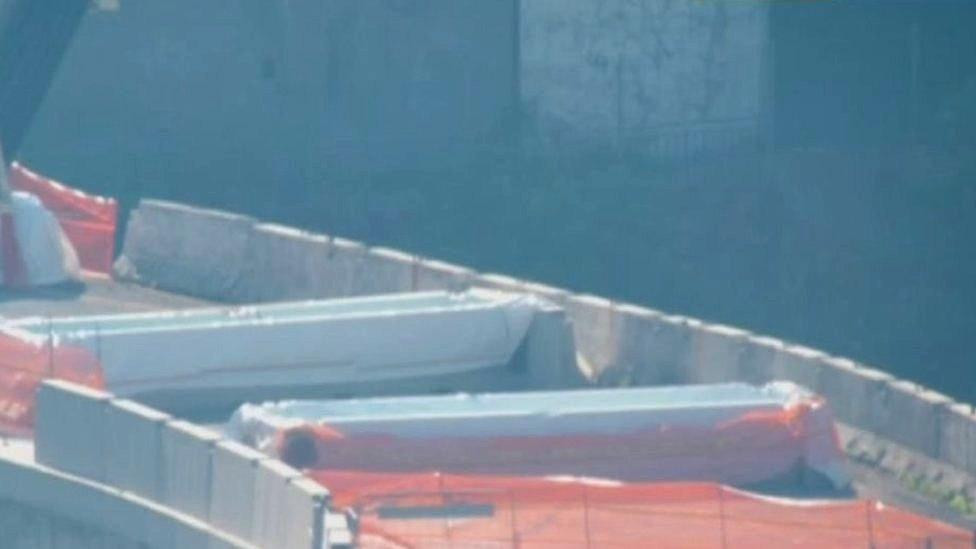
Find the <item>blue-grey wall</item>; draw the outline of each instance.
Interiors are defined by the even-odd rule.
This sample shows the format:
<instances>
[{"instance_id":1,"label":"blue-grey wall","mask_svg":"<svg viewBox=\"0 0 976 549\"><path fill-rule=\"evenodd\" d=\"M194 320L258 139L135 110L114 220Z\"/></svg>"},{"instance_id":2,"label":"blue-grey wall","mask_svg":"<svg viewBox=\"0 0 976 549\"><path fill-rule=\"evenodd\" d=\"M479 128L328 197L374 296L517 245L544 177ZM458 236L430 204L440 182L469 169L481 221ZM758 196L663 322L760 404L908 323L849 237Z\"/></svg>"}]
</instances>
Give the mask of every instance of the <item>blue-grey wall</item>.
<instances>
[{"instance_id":1,"label":"blue-grey wall","mask_svg":"<svg viewBox=\"0 0 976 549\"><path fill-rule=\"evenodd\" d=\"M283 3L260 0L164 1L122 0L112 9L92 9L86 17L31 134L24 156L45 168L81 180L101 182L104 191L131 192L133 184L164 193L200 192L202 182L219 201L254 182L281 189L305 185L335 171L378 171L429 166L448 160L459 160L497 144L514 110L514 0L449 0L297 0Z\"/></svg>"},{"instance_id":2,"label":"blue-grey wall","mask_svg":"<svg viewBox=\"0 0 976 549\"><path fill-rule=\"evenodd\" d=\"M89 13L27 143L22 159L45 173L132 204L139 196L155 196L232 210L528 278L742 326L856 358L971 401L976 396L967 341L976 330L976 263L970 236L976 233L973 150L976 77L972 2L806 2L650 0L288 0L120 0L120 11ZM503 154L519 134L526 151L550 153L519 160ZM696 152L727 147L722 158L707 160ZM613 154L586 156L577 144ZM684 162L657 162L664 155Z\"/></svg>"},{"instance_id":3,"label":"blue-grey wall","mask_svg":"<svg viewBox=\"0 0 976 549\"><path fill-rule=\"evenodd\" d=\"M572 147L621 149L653 156L678 156L705 150L719 150L754 140L759 132L765 90L768 4L763 2L698 2L682 0L522 0L520 24L520 89L530 134L544 150Z\"/></svg>"}]
</instances>

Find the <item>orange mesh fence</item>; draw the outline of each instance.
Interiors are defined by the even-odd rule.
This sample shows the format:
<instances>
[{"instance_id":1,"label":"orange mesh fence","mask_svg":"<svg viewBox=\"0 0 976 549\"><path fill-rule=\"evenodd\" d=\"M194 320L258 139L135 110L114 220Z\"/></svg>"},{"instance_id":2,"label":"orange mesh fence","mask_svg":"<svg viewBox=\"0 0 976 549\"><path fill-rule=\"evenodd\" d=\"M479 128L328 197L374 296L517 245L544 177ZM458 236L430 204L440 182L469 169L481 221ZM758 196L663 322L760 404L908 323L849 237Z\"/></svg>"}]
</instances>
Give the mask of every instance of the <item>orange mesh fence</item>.
<instances>
[{"instance_id":1,"label":"orange mesh fence","mask_svg":"<svg viewBox=\"0 0 976 549\"><path fill-rule=\"evenodd\" d=\"M335 505L353 510L357 515L360 547L436 548L445 547L513 547L530 548L581 547L651 547L750 548L764 545L780 547L973 548L974 538L970 532L872 501L809 502L769 498L710 483L661 483L621 484L580 480L423 474L390 474L341 471L316 471L310 475L331 490Z\"/></svg>"},{"instance_id":2,"label":"orange mesh fence","mask_svg":"<svg viewBox=\"0 0 976 549\"><path fill-rule=\"evenodd\" d=\"M114 253L117 224L117 202L113 199L88 195L37 174L15 163L11 170L11 184L14 189L28 192L38 197L47 209L55 215L69 240L77 252L82 269L104 273L111 272Z\"/></svg>"},{"instance_id":3,"label":"orange mesh fence","mask_svg":"<svg viewBox=\"0 0 976 549\"><path fill-rule=\"evenodd\" d=\"M44 379L57 378L96 388L104 388L102 372L97 360L88 350L73 347L53 345L47 340L41 342L0 331L0 432L12 435L26 435L30 433L34 422L34 403L37 390Z\"/></svg>"}]
</instances>

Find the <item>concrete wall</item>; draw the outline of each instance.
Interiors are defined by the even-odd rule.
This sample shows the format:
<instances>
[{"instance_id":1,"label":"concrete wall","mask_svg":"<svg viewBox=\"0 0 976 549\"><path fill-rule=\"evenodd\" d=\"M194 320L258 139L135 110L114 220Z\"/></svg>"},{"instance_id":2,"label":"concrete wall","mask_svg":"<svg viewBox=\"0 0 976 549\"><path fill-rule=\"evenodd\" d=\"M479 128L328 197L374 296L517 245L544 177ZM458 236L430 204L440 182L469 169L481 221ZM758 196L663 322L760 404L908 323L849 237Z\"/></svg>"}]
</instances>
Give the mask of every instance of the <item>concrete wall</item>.
<instances>
[{"instance_id":1,"label":"concrete wall","mask_svg":"<svg viewBox=\"0 0 976 549\"><path fill-rule=\"evenodd\" d=\"M207 547L195 541L182 542L183 536L207 534L226 541L227 546L245 546L305 549L322 547L329 492L281 463L187 423L138 404L62 381L46 382L38 393L35 447L36 463L66 475L74 475L93 485L103 486L121 500L136 500L167 516L176 515L194 528L170 524L143 511L125 509L124 501L110 503L120 508L104 515L93 511L84 522L119 532L154 547ZM139 523L127 525L125 516L138 512ZM45 509L60 509L59 505L51 504Z\"/></svg>"},{"instance_id":2,"label":"concrete wall","mask_svg":"<svg viewBox=\"0 0 976 549\"><path fill-rule=\"evenodd\" d=\"M689 2L669 0L630 1L626 0L522 0L520 10L521 94L528 124L544 144L557 147L572 144L618 146L658 155L681 155L706 149L723 148L754 139L758 133L764 89L764 60L767 37L767 4L759 2Z\"/></svg>"},{"instance_id":3,"label":"concrete wall","mask_svg":"<svg viewBox=\"0 0 976 549\"><path fill-rule=\"evenodd\" d=\"M182 250L196 250L195 244L179 245L161 244L146 235L183 231L187 238L237 231L239 220L232 216L173 204L145 201L139 208L127 235L120 266L139 273L135 279L151 285L161 281L193 282L204 276L233 282L224 293L214 292L209 296L234 301L349 295L371 292L445 288L458 289L474 285L538 295L564 308L572 323L571 333L555 324L538 328L539 337L575 343L577 369L546 365L559 347L522 352L535 357L548 386L577 385L582 374L593 384L638 385L681 383L704 383L740 380L757 383L779 378L797 382L827 397L841 421L887 438L930 457L976 474L976 414L965 405L867 366L814 349L724 326L586 295L574 295L565 290L495 274L479 274L469 269L332 237L277 227L256 238L258 223L245 227L253 239L247 248L262 256L249 258L231 253L226 261L199 261ZM193 285L179 282L168 289L191 291ZM274 245L253 245L257 238L273 238ZM167 216L149 212L155 209L167 210ZM181 277L169 278L174 271Z\"/></svg>"},{"instance_id":4,"label":"concrete wall","mask_svg":"<svg viewBox=\"0 0 976 549\"><path fill-rule=\"evenodd\" d=\"M0 532L3 536L2 546L6 548L55 549L109 547L124 549L186 547L218 549L251 548L256 546L226 534L191 516L119 488L78 476L17 456L9 456L0 450Z\"/></svg>"}]
</instances>

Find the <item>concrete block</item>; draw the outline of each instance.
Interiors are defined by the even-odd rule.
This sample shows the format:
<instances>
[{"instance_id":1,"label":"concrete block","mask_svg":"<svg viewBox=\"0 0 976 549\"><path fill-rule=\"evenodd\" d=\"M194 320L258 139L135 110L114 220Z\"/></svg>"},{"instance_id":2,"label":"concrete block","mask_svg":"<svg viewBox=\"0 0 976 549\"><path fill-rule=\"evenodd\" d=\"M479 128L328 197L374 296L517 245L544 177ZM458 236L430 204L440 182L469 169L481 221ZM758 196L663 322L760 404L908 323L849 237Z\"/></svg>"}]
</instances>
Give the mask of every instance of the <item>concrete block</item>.
<instances>
[{"instance_id":1,"label":"concrete block","mask_svg":"<svg viewBox=\"0 0 976 549\"><path fill-rule=\"evenodd\" d=\"M787 345L781 340L769 337L749 335L738 365L739 369L738 376L739 380L753 384L762 384L775 379L778 372L775 367L782 362L781 354L784 353Z\"/></svg>"},{"instance_id":2,"label":"concrete block","mask_svg":"<svg viewBox=\"0 0 976 549\"><path fill-rule=\"evenodd\" d=\"M216 527L238 537L247 540L251 539L255 517L255 500L257 492L257 469L260 463L268 458L259 452L241 444L231 441L221 441L215 445L212 459L211 492L209 515L210 523Z\"/></svg>"},{"instance_id":3,"label":"concrete block","mask_svg":"<svg viewBox=\"0 0 976 549\"><path fill-rule=\"evenodd\" d=\"M663 316L659 312L627 304L615 308L617 330L615 334L614 351L612 358L614 372L603 381L609 385L650 385L665 384L674 379L674 372L669 369L673 366L673 361L663 355L672 349L661 345L658 328Z\"/></svg>"},{"instance_id":4,"label":"concrete block","mask_svg":"<svg viewBox=\"0 0 976 549\"><path fill-rule=\"evenodd\" d=\"M482 274L477 276L473 282L473 285L509 292L517 293L525 291L525 282L515 278L504 275L491 273L493 274Z\"/></svg>"},{"instance_id":5,"label":"concrete block","mask_svg":"<svg viewBox=\"0 0 976 549\"><path fill-rule=\"evenodd\" d=\"M695 318L676 315L664 315L655 326L656 337L655 341L665 352L658 351L659 356L667 357L669 363L664 365L665 371L673 372L673 383L690 383L694 353L693 347L695 334L703 325L701 321Z\"/></svg>"},{"instance_id":6,"label":"concrete block","mask_svg":"<svg viewBox=\"0 0 976 549\"><path fill-rule=\"evenodd\" d=\"M692 333L692 349L693 355L688 373L688 380L694 383L719 383L739 380L740 364L744 357L745 349L748 345L749 332L728 326L715 324L704 324Z\"/></svg>"},{"instance_id":7,"label":"concrete block","mask_svg":"<svg viewBox=\"0 0 976 549\"><path fill-rule=\"evenodd\" d=\"M118 264L117 272L121 277L134 278L143 283L178 292L210 299L225 300L232 296L249 257L249 249L253 220L249 217L213 210L200 209L158 200L143 200L131 215L123 247L123 259Z\"/></svg>"},{"instance_id":8,"label":"concrete block","mask_svg":"<svg viewBox=\"0 0 976 549\"><path fill-rule=\"evenodd\" d=\"M286 512L289 501L288 492L290 481L301 476L299 472L279 461L272 459L260 461L255 471L255 492L253 501L254 515L250 540L261 547L279 547L283 549L289 549L283 541L288 537L288 529L291 525L291 518Z\"/></svg>"},{"instance_id":9,"label":"concrete block","mask_svg":"<svg viewBox=\"0 0 976 549\"><path fill-rule=\"evenodd\" d=\"M110 451L106 452L106 468L105 483L120 489L132 492L149 499L158 500L160 495L161 479L161 432L169 418L166 414L131 401L123 400L113 400L106 409L104 418L105 441Z\"/></svg>"},{"instance_id":10,"label":"concrete block","mask_svg":"<svg viewBox=\"0 0 976 549\"><path fill-rule=\"evenodd\" d=\"M875 429L874 418L878 416L877 409L881 404L886 384L893 379L889 374L873 369L862 367L847 359L831 357L827 357L821 360L820 384L816 391L826 398L838 419L861 429L871 431Z\"/></svg>"},{"instance_id":11,"label":"concrete block","mask_svg":"<svg viewBox=\"0 0 976 549\"><path fill-rule=\"evenodd\" d=\"M612 301L592 295L573 295L566 302L566 311L572 321L578 361L582 372L589 378L597 378L612 365L616 354L615 348L616 336L616 315Z\"/></svg>"},{"instance_id":12,"label":"concrete block","mask_svg":"<svg viewBox=\"0 0 976 549\"><path fill-rule=\"evenodd\" d=\"M477 274L474 270L440 261L417 258L416 264L416 289L421 291L428 290L435 290L462 291L470 287Z\"/></svg>"},{"instance_id":13,"label":"concrete block","mask_svg":"<svg viewBox=\"0 0 976 549\"><path fill-rule=\"evenodd\" d=\"M253 229L246 264L241 278L235 286L233 300L241 302L279 301L324 298L337 295L330 283L331 245L328 236L312 234L289 227L273 224L256 224Z\"/></svg>"},{"instance_id":14,"label":"concrete block","mask_svg":"<svg viewBox=\"0 0 976 549\"><path fill-rule=\"evenodd\" d=\"M893 440L933 458L938 459L941 446L940 436L942 432L941 426L942 418L953 401L949 397L904 380L891 380L886 385L887 390L884 394L883 406L876 410L874 421L874 433Z\"/></svg>"},{"instance_id":15,"label":"concrete block","mask_svg":"<svg viewBox=\"0 0 976 549\"><path fill-rule=\"evenodd\" d=\"M322 547L325 537L325 519L329 498L328 490L309 478L301 477L290 480L288 485L282 510L283 516L287 517L287 527L285 531L285 536L282 540L282 547L292 548L315 548Z\"/></svg>"},{"instance_id":16,"label":"concrete block","mask_svg":"<svg viewBox=\"0 0 976 549\"><path fill-rule=\"evenodd\" d=\"M333 297L343 297L361 295L360 290L363 286L361 282L365 268L367 249L365 245L359 242L336 237L332 239L330 250L329 263L330 286L335 293Z\"/></svg>"},{"instance_id":17,"label":"concrete block","mask_svg":"<svg viewBox=\"0 0 976 549\"><path fill-rule=\"evenodd\" d=\"M534 387L547 389L576 388L585 386L586 379L577 367L575 348L572 327L563 309L551 305L536 312L525 338L523 360Z\"/></svg>"},{"instance_id":18,"label":"concrete block","mask_svg":"<svg viewBox=\"0 0 976 549\"><path fill-rule=\"evenodd\" d=\"M939 459L970 473L976 475L976 414L970 405L958 403L952 403L947 405L941 417L939 443L940 441Z\"/></svg>"},{"instance_id":19,"label":"concrete block","mask_svg":"<svg viewBox=\"0 0 976 549\"><path fill-rule=\"evenodd\" d=\"M36 547L195 547L221 549L251 547L241 541L233 539L201 522L129 492L121 492L111 487L30 462L18 462L0 459L0 501L14 502L20 506L42 510L56 519L50 523L51 529L50 536L32 538L51 543L31 546ZM33 524L34 530L43 525Z\"/></svg>"},{"instance_id":20,"label":"concrete block","mask_svg":"<svg viewBox=\"0 0 976 549\"><path fill-rule=\"evenodd\" d=\"M44 382L38 392L36 403L35 442L35 459L42 464L100 482L104 480L106 458L105 415L111 397L106 393L63 381L53 380Z\"/></svg>"},{"instance_id":21,"label":"concrete block","mask_svg":"<svg viewBox=\"0 0 976 549\"><path fill-rule=\"evenodd\" d=\"M823 369L825 368L825 361L830 357L819 350L788 344L778 356L778 360L773 363L772 379L791 381L817 393L821 391Z\"/></svg>"},{"instance_id":22,"label":"concrete block","mask_svg":"<svg viewBox=\"0 0 976 549\"><path fill-rule=\"evenodd\" d=\"M365 295L408 292L415 290L417 285L417 277L415 257L399 251L387 248L376 247L368 249L364 257L365 265L355 290L358 295Z\"/></svg>"},{"instance_id":23,"label":"concrete block","mask_svg":"<svg viewBox=\"0 0 976 549\"><path fill-rule=\"evenodd\" d=\"M572 292L562 289L535 282L528 281L523 283L523 291L533 294L559 306L565 307L567 300L572 296Z\"/></svg>"},{"instance_id":24,"label":"concrete block","mask_svg":"<svg viewBox=\"0 0 976 549\"><path fill-rule=\"evenodd\" d=\"M159 502L204 521L208 520L212 482L212 463L214 448L220 438L217 433L185 421L178 420L167 422L161 434L161 485Z\"/></svg>"}]
</instances>

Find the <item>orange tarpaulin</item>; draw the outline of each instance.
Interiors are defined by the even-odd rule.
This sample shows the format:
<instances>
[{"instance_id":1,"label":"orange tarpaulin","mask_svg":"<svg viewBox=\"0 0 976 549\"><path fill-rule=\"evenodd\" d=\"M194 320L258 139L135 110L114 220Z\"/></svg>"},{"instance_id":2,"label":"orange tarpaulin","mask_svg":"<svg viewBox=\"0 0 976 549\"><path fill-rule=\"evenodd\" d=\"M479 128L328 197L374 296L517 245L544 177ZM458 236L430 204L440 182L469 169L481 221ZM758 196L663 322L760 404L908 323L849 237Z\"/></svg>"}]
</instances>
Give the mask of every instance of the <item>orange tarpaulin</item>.
<instances>
[{"instance_id":1,"label":"orange tarpaulin","mask_svg":"<svg viewBox=\"0 0 976 549\"><path fill-rule=\"evenodd\" d=\"M436 473L394 474L341 471L312 471L311 476L330 490L335 507L352 509L359 522L360 547L523 547L650 547L746 548L761 547L903 547L972 548L973 533L871 500L808 501L769 498L711 483L647 483L625 484L575 479L443 475Z\"/></svg>"},{"instance_id":2,"label":"orange tarpaulin","mask_svg":"<svg viewBox=\"0 0 976 549\"><path fill-rule=\"evenodd\" d=\"M77 252L81 267L86 270L104 273L111 273L117 225L117 202L113 199L86 194L39 175L16 163L11 167L10 178L11 185L14 189L30 193L38 197L46 208L55 215L69 240Z\"/></svg>"},{"instance_id":3,"label":"orange tarpaulin","mask_svg":"<svg viewBox=\"0 0 976 549\"><path fill-rule=\"evenodd\" d=\"M836 487L845 479L843 460L831 414L821 399L809 397L779 409L748 410L733 418L715 422L665 424L632 431L600 432L569 435L560 434L529 436L499 435L479 436L477 432L467 432L462 436L409 437L379 430L345 434L339 427L325 423L301 425L279 431L274 453L295 467L314 469L353 469L382 472L412 472L437 470L451 473L530 476L556 474L597 477L636 482L659 481L700 481L742 486L797 478L801 474L806 481L818 482L811 474L819 475Z\"/></svg>"},{"instance_id":4,"label":"orange tarpaulin","mask_svg":"<svg viewBox=\"0 0 976 549\"><path fill-rule=\"evenodd\" d=\"M32 430L34 418L34 403L37 390L44 379L51 378L63 379L91 387L104 388L101 369L96 358L87 350L75 347L51 345L47 340L39 341L0 331L0 433L15 435L26 435Z\"/></svg>"}]
</instances>

